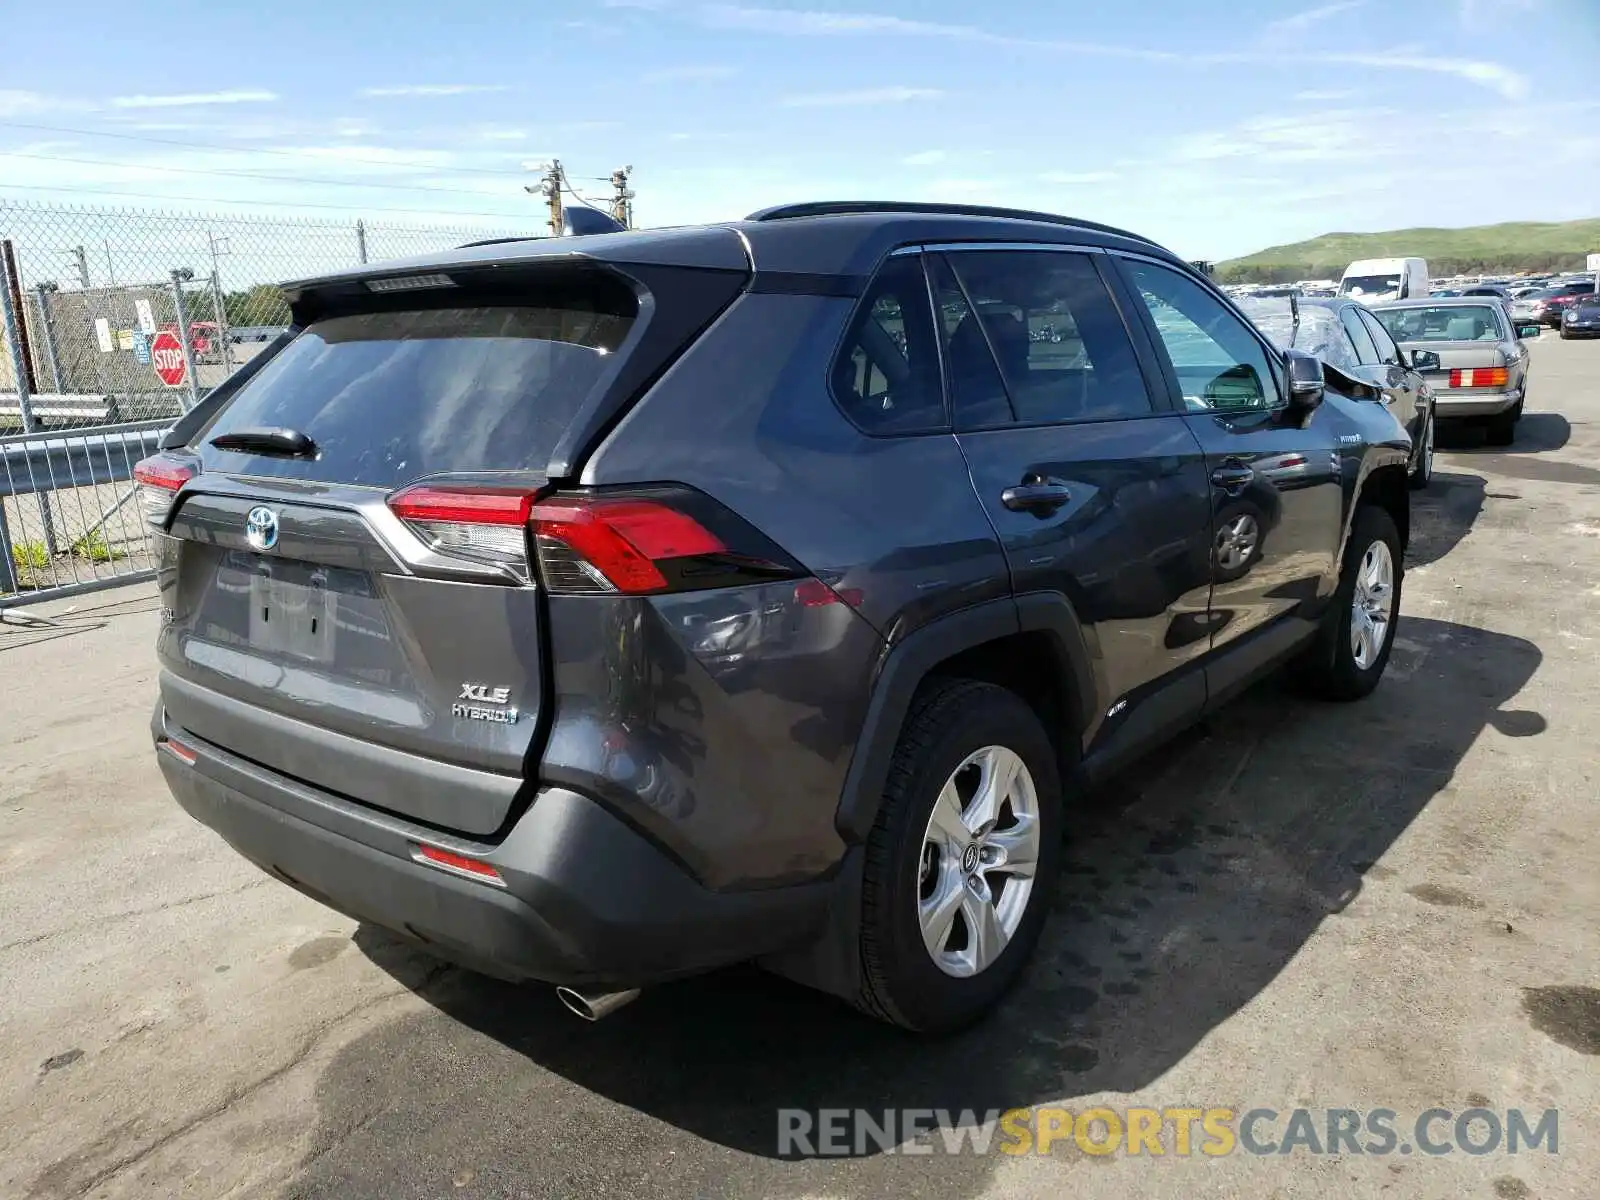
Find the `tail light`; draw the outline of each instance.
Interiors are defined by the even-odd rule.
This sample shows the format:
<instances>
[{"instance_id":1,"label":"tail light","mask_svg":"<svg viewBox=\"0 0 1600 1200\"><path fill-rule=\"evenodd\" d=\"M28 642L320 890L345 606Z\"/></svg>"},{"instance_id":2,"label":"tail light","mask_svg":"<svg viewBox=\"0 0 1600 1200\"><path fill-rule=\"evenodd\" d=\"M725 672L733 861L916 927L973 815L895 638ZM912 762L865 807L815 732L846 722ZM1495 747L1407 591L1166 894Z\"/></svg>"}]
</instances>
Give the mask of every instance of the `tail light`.
<instances>
[{"instance_id":1,"label":"tail light","mask_svg":"<svg viewBox=\"0 0 1600 1200\"><path fill-rule=\"evenodd\" d=\"M1489 368L1455 369L1450 372L1450 387L1455 388L1480 387L1503 387L1507 385L1509 376L1508 368L1504 366Z\"/></svg>"},{"instance_id":2,"label":"tail light","mask_svg":"<svg viewBox=\"0 0 1600 1200\"><path fill-rule=\"evenodd\" d=\"M421 484L398 492L388 500L391 510L441 553L505 564L528 578L535 563L542 583L550 593L638 595L702 589L805 575L803 569L762 535L708 497L686 488L664 486L618 492L558 494L540 499L533 490Z\"/></svg>"},{"instance_id":3,"label":"tail light","mask_svg":"<svg viewBox=\"0 0 1600 1200\"><path fill-rule=\"evenodd\" d=\"M148 523L156 528L164 528L177 493L183 485L199 473L195 464L172 454L162 453L139 461L133 468L133 478L142 510Z\"/></svg>"}]
</instances>

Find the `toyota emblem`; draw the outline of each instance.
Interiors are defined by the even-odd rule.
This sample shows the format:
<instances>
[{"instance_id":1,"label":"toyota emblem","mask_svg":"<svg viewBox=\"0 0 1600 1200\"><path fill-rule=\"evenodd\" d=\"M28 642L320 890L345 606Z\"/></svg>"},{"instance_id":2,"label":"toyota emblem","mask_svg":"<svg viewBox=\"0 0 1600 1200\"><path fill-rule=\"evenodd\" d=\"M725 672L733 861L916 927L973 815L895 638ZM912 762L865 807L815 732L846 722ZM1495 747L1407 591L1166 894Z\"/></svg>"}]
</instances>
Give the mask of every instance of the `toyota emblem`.
<instances>
[{"instance_id":1,"label":"toyota emblem","mask_svg":"<svg viewBox=\"0 0 1600 1200\"><path fill-rule=\"evenodd\" d=\"M245 525L246 538L249 545L259 551L269 551L276 545L279 535L279 519L274 511L264 506L255 506L248 512Z\"/></svg>"}]
</instances>

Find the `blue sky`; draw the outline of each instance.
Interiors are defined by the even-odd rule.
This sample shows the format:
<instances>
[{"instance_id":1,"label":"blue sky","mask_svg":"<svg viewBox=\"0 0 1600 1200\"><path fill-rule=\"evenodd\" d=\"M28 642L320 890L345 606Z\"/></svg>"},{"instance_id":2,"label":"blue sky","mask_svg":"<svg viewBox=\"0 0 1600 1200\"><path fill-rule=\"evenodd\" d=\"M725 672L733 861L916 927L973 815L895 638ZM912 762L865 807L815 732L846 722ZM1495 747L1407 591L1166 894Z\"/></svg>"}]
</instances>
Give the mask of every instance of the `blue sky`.
<instances>
[{"instance_id":1,"label":"blue sky","mask_svg":"<svg viewBox=\"0 0 1600 1200\"><path fill-rule=\"evenodd\" d=\"M861 197L966 200L1050 209L1129 226L1191 257L1223 257L1326 231L1600 216L1600 0L1161 0L983 5L942 0L750 0L746 3L650 0L435 3L359 0L192 7L175 20L123 2L9 5L6 70L0 77L0 199L334 215L507 227L540 220L527 164L559 155L579 190L605 193L596 177L631 163L642 225L725 219L782 200Z\"/></svg>"}]
</instances>

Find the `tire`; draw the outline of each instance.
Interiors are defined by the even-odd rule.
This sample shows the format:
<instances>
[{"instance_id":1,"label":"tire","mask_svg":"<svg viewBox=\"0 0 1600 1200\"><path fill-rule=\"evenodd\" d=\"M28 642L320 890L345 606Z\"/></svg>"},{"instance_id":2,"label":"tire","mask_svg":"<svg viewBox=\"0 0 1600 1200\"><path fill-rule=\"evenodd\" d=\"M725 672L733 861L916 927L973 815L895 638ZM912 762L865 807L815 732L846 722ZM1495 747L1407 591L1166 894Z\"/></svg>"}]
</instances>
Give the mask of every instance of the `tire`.
<instances>
[{"instance_id":1,"label":"tire","mask_svg":"<svg viewBox=\"0 0 1600 1200\"><path fill-rule=\"evenodd\" d=\"M1423 434L1423 446L1418 458L1417 464L1410 474L1408 482L1412 490L1424 490L1431 484L1434 471L1434 457L1436 430L1436 416L1430 411L1426 419Z\"/></svg>"},{"instance_id":2,"label":"tire","mask_svg":"<svg viewBox=\"0 0 1600 1200\"><path fill-rule=\"evenodd\" d=\"M1403 556L1395 523L1387 511L1370 503L1357 509L1343 559L1339 584L1319 636L1298 664L1297 678L1312 693L1329 700L1350 701L1368 696L1379 683L1390 655L1399 616L1404 570ZM1391 583L1387 594L1388 616L1375 640L1375 649L1359 661L1351 635L1358 579L1367 565L1369 551L1380 544L1387 553Z\"/></svg>"},{"instance_id":3,"label":"tire","mask_svg":"<svg viewBox=\"0 0 1600 1200\"><path fill-rule=\"evenodd\" d=\"M1490 418L1486 426L1485 439L1489 445L1504 446L1513 444L1515 437L1515 428L1521 414L1521 406L1520 401L1517 406Z\"/></svg>"},{"instance_id":4,"label":"tire","mask_svg":"<svg viewBox=\"0 0 1600 1200\"><path fill-rule=\"evenodd\" d=\"M971 1024L992 1008L1015 982L1035 946L1046 915L1059 860L1062 831L1061 789L1054 751L1037 716L1016 694L992 684L963 680L937 680L923 686L908 715L893 758L880 811L866 846L860 936L862 989L855 1003L873 1016L919 1033L947 1033ZM958 858L940 848L946 843L931 818L947 783L957 783L958 800L967 797L965 810L939 807L963 822L978 799L970 784L994 777L983 765L957 770L987 749L989 768L1008 765L1003 752L1013 755L1027 775L1016 775L1020 787L1031 780L1036 855L1031 887L1012 893L1021 877L990 866L980 876L991 900L966 890L973 858L990 855L1009 831L1020 851L1015 818L1030 802L1022 791L1012 791L1018 800L1001 805L995 842L971 841ZM998 927L1012 930L998 953L983 966L961 958L982 960L968 924L968 913L982 914L986 904ZM944 935L924 936L922 913L942 910L951 914ZM1004 907L1007 893L1022 899L1009 916ZM936 961L930 941L940 949L942 965ZM934 903L941 894L951 899L947 906Z\"/></svg>"}]
</instances>

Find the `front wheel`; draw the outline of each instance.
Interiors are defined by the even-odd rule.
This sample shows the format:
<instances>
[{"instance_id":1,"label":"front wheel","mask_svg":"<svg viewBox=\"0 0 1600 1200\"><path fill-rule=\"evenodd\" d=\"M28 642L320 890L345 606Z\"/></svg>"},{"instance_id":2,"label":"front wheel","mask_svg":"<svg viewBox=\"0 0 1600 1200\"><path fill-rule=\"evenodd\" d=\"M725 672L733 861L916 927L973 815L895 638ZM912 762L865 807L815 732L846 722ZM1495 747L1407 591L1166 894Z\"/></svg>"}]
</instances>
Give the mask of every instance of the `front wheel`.
<instances>
[{"instance_id":1,"label":"front wheel","mask_svg":"<svg viewBox=\"0 0 1600 1200\"><path fill-rule=\"evenodd\" d=\"M1356 513L1345 551L1339 585L1319 636L1299 663L1299 679L1314 693L1329 699L1352 700L1367 696L1378 684L1390 655L1399 614L1404 564L1398 532L1391 514L1376 505L1363 505Z\"/></svg>"},{"instance_id":2,"label":"front wheel","mask_svg":"<svg viewBox=\"0 0 1600 1200\"><path fill-rule=\"evenodd\" d=\"M914 704L897 746L879 816L867 844L860 933L863 985L857 1004L872 1015L917 1032L948 1032L973 1022L990 1009L1016 980L1037 941L1048 905L1059 855L1062 803L1054 752L1038 717L1015 693L991 684L965 680L940 680L927 685Z\"/></svg>"}]
</instances>

